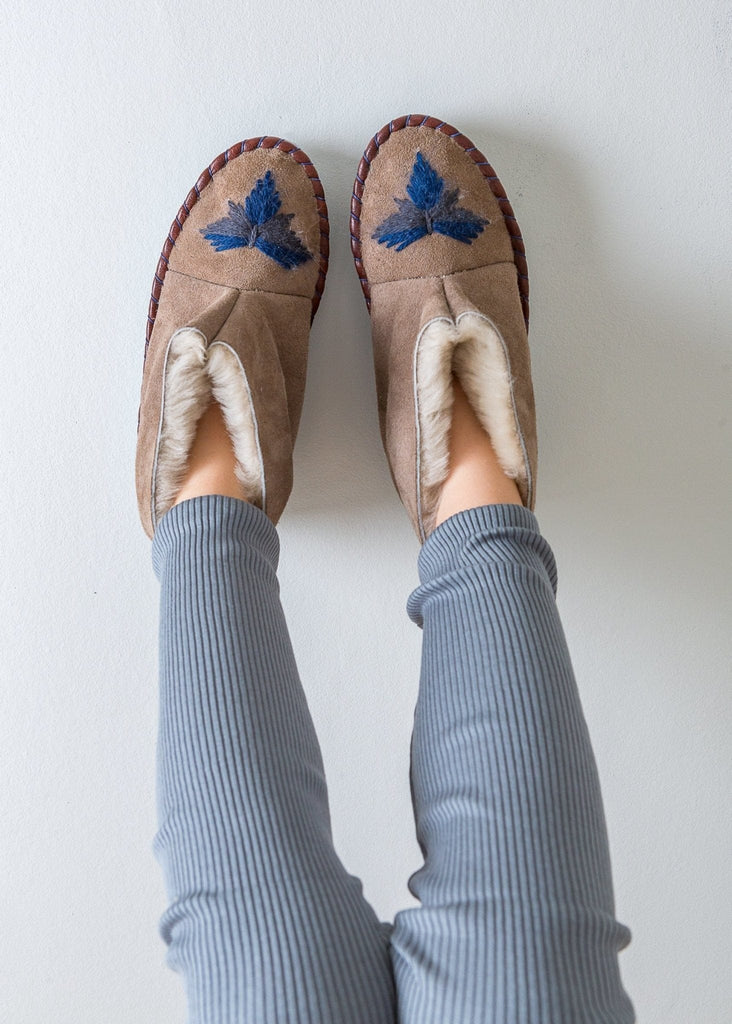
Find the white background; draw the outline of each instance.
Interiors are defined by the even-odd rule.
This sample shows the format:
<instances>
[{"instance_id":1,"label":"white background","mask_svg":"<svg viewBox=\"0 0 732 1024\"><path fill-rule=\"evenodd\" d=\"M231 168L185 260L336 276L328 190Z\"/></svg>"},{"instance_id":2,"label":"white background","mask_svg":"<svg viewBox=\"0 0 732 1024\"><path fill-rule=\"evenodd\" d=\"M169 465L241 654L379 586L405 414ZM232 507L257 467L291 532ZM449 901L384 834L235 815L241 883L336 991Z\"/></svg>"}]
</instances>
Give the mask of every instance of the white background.
<instances>
[{"instance_id":1,"label":"white background","mask_svg":"<svg viewBox=\"0 0 732 1024\"><path fill-rule=\"evenodd\" d=\"M332 266L314 328L293 495L280 525L282 597L326 765L337 849L384 920L411 902L405 880L421 863L413 831L406 770L422 633L406 618L405 600L416 583L417 542L392 486L378 434L368 318L351 262L347 215L354 172L369 137L393 116L434 113L465 131L493 163L509 194L526 240L531 279L531 341L541 443L537 516L558 560L560 605L599 765L611 842L618 916L635 935L621 959L623 977L643 1024L729 1024L732 1019L730 835L731 746L730 461L730 7L721 0L422 2L345 3L72 1L7 6L3 13L1 478L0 895L0 1019L9 1024L120 1024L183 1021L181 980L166 968L157 923L166 901L153 842L158 586L135 505L134 456L147 301L158 254L172 218L200 171L223 149L248 136L276 133L305 148L321 174L331 212Z\"/></svg>"}]
</instances>

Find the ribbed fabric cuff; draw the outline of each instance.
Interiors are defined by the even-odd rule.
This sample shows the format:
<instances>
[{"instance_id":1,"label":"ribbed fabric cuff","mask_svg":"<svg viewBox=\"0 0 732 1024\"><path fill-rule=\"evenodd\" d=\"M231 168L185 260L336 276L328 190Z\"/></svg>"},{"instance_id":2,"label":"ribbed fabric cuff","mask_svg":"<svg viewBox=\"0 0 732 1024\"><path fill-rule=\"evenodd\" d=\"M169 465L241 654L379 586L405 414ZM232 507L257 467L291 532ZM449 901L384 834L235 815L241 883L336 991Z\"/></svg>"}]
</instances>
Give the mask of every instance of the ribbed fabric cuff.
<instances>
[{"instance_id":1,"label":"ribbed fabric cuff","mask_svg":"<svg viewBox=\"0 0 732 1024\"><path fill-rule=\"evenodd\" d=\"M152 561L154 571L159 581L167 557L176 546L182 543L210 556L221 552L221 544L226 542L243 543L256 550L269 564L273 572L277 571L279 556L279 538L274 525L261 509L243 500L223 495L204 495L185 500L171 507L159 521L152 542Z\"/></svg>"},{"instance_id":2,"label":"ribbed fabric cuff","mask_svg":"<svg viewBox=\"0 0 732 1024\"><path fill-rule=\"evenodd\" d=\"M484 566L489 563L538 570L545 573L555 595L557 587L557 571L555 559L548 543L541 534L537 518L532 511L521 505L507 503L485 505L458 512L437 526L423 544L418 559L418 572L422 586L436 581L442 576L472 567ZM425 591L419 588L408 598L407 609L410 618L421 626L420 604Z\"/></svg>"}]
</instances>

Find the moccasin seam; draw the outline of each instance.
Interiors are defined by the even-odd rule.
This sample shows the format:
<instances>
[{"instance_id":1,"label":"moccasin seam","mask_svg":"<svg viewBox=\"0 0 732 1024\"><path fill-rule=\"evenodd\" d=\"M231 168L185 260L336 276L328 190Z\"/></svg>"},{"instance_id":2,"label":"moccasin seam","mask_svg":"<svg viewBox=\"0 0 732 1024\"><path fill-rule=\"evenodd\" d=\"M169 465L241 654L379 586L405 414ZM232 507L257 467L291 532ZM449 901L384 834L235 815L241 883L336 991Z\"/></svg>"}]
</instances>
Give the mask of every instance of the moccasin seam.
<instances>
[{"instance_id":1,"label":"moccasin seam","mask_svg":"<svg viewBox=\"0 0 732 1024\"><path fill-rule=\"evenodd\" d=\"M287 155L300 166L310 183L319 222L319 268L314 290L310 298L312 303L311 324L323 294L328 265L329 251L329 223L327 206L321 181L313 163L304 151L285 139L272 136L263 136L244 140L218 155L200 175L179 209L169 230L155 271L148 312L143 367L143 374L163 286L172 251L192 208L218 172L230 162L249 152L260 149L277 150Z\"/></svg>"},{"instance_id":2,"label":"moccasin seam","mask_svg":"<svg viewBox=\"0 0 732 1024\"><path fill-rule=\"evenodd\" d=\"M239 295L252 294L269 294L284 297L304 298L312 301L312 295L308 294L288 292L280 292L262 288L254 288L244 289L203 278L178 270L170 269L168 273L201 283L219 287L225 290L234 291Z\"/></svg>"},{"instance_id":3,"label":"moccasin seam","mask_svg":"<svg viewBox=\"0 0 732 1024\"><path fill-rule=\"evenodd\" d=\"M445 280L461 274L467 274L478 270L487 269L491 267L508 266L516 267L514 261L510 260L504 260L480 265L459 270L444 274L417 275L419 276L397 278L371 283L370 288L376 288L385 285L398 283L402 281L417 280Z\"/></svg>"},{"instance_id":4,"label":"moccasin seam","mask_svg":"<svg viewBox=\"0 0 732 1024\"><path fill-rule=\"evenodd\" d=\"M527 333L529 326L529 283L524 244L519 225L503 186L490 163L469 138L453 126L433 116L409 114L393 119L375 134L364 152L355 177L351 201L350 234L351 249L355 265L368 310L371 304L370 283L364 266L360 231L361 225L360 215L367 177L371 164L391 135L405 128L426 127L446 136L477 166L488 187L498 202L514 255L513 261L517 269L519 294Z\"/></svg>"}]
</instances>

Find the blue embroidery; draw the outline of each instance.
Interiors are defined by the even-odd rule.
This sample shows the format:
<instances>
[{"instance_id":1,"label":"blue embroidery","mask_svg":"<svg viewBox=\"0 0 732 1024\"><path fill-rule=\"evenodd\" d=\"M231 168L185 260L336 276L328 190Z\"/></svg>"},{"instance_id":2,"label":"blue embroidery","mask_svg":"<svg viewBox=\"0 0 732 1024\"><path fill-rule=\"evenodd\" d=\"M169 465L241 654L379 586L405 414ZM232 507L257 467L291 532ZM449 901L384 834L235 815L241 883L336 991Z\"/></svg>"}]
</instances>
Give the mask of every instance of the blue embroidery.
<instances>
[{"instance_id":1,"label":"blue embroidery","mask_svg":"<svg viewBox=\"0 0 732 1024\"><path fill-rule=\"evenodd\" d=\"M218 253L237 248L255 247L283 267L290 269L312 259L312 255L289 225L295 213L280 213L281 202L272 171L268 170L263 178L258 179L243 204L228 200L229 215L199 230Z\"/></svg>"},{"instance_id":2,"label":"blue embroidery","mask_svg":"<svg viewBox=\"0 0 732 1024\"><path fill-rule=\"evenodd\" d=\"M418 151L406 190L409 199L393 197L399 211L392 214L381 223L371 237L387 247L396 246L397 253L424 236L437 232L470 245L490 221L458 205L459 188L446 190L444 180Z\"/></svg>"}]
</instances>

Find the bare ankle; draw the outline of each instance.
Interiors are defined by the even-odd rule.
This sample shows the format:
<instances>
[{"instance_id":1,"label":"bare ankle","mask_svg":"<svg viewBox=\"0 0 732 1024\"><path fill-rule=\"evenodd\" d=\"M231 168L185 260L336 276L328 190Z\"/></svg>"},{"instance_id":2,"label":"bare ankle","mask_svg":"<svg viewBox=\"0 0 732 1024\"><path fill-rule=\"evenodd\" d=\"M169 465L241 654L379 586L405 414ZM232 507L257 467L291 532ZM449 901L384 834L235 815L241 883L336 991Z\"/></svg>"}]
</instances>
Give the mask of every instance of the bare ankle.
<instances>
[{"instance_id":1,"label":"bare ankle","mask_svg":"<svg viewBox=\"0 0 732 1024\"><path fill-rule=\"evenodd\" d=\"M514 480L506 475L499 462L489 436L483 428L468 401L458 380L453 375L453 390L454 400L450 436L450 468L438 502L435 525L439 524L457 512L487 504L510 503L522 505L518 489Z\"/></svg>"},{"instance_id":2,"label":"bare ankle","mask_svg":"<svg viewBox=\"0 0 732 1024\"><path fill-rule=\"evenodd\" d=\"M236 474L236 457L220 405L213 400L198 422L195 438L190 453L185 475L173 505L197 496L209 494L219 494L245 500L244 490Z\"/></svg>"}]
</instances>

